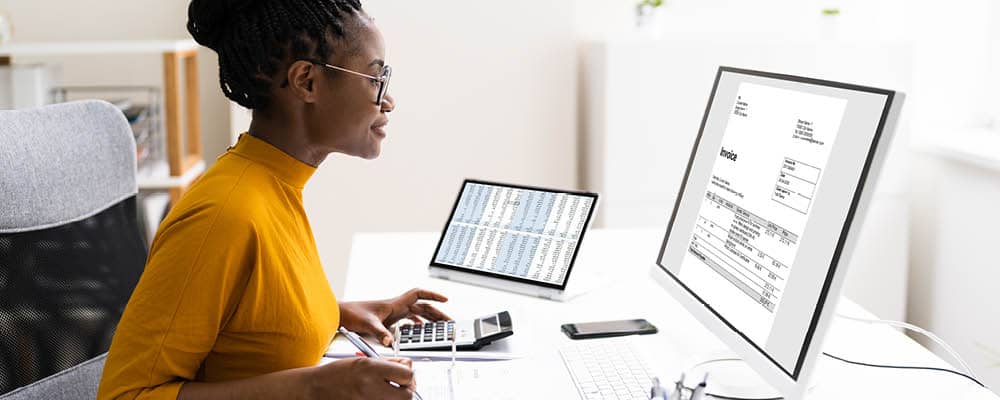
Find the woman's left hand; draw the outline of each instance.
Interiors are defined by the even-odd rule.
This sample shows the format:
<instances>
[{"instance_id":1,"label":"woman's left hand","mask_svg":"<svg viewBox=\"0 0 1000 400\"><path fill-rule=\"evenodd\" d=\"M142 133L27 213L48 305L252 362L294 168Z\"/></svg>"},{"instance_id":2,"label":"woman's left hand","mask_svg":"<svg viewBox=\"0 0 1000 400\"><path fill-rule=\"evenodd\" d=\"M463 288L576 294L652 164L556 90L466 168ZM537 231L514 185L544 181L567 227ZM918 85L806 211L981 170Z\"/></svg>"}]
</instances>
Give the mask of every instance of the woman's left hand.
<instances>
[{"instance_id":1,"label":"woman's left hand","mask_svg":"<svg viewBox=\"0 0 1000 400\"><path fill-rule=\"evenodd\" d=\"M401 319L406 318L416 321L427 320L436 321L452 319L429 303L421 303L420 300L431 300L439 302L447 302L447 298L440 294L426 290L415 288L395 298L378 301L350 302L340 303L341 326L358 333L375 335L383 345L389 347L392 343L393 337L388 328Z\"/></svg>"}]
</instances>

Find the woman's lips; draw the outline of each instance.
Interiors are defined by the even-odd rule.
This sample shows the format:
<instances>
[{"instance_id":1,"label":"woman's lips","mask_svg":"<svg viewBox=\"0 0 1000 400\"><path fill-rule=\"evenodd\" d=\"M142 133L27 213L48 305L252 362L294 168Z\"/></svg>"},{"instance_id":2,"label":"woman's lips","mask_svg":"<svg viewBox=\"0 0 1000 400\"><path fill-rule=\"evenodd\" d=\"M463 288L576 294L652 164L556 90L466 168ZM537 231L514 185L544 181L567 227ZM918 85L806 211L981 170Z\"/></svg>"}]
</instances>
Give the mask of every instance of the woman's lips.
<instances>
[{"instance_id":1,"label":"woman's lips","mask_svg":"<svg viewBox=\"0 0 1000 400\"><path fill-rule=\"evenodd\" d=\"M384 137L386 136L386 132L385 128L387 124L387 122L383 122L372 126L371 129L377 136Z\"/></svg>"}]
</instances>

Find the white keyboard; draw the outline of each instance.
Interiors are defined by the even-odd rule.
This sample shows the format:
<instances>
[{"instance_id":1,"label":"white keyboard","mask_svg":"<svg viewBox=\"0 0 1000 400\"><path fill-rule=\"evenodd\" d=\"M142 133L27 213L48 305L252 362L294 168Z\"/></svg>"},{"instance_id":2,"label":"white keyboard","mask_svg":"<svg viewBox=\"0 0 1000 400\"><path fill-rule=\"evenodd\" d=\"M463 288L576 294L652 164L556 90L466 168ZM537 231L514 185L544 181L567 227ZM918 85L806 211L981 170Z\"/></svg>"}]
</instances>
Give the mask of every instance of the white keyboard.
<instances>
[{"instance_id":1,"label":"white keyboard","mask_svg":"<svg viewBox=\"0 0 1000 400\"><path fill-rule=\"evenodd\" d=\"M648 400L652 382L652 378L646 363L630 341L623 340L603 340L599 341L586 341L560 348L560 354L572 377L582 400L611 400L634 399Z\"/></svg>"}]
</instances>

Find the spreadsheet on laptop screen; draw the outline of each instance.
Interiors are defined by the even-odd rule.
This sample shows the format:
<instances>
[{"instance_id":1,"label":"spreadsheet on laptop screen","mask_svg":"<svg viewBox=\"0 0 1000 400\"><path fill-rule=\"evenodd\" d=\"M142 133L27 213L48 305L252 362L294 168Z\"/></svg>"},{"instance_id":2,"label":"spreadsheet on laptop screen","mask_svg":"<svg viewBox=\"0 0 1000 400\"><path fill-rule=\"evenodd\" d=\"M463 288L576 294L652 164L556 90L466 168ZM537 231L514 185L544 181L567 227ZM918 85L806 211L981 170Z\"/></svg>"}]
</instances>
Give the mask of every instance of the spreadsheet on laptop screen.
<instances>
[{"instance_id":1,"label":"spreadsheet on laptop screen","mask_svg":"<svg viewBox=\"0 0 1000 400\"><path fill-rule=\"evenodd\" d=\"M563 285L571 268L586 226L590 218L596 197L592 194L554 191L466 181L434 259L435 263L477 272L557 285Z\"/></svg>"}]
</instances>

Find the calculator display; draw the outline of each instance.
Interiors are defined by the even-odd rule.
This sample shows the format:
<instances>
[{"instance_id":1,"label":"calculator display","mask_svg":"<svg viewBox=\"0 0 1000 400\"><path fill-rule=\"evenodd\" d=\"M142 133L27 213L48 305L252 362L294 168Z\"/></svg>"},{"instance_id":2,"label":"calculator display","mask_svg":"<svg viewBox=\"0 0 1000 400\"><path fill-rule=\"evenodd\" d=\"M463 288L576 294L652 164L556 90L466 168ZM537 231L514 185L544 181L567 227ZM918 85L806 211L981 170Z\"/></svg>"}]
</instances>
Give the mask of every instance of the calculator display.
<instances>
[{"instance_id":1,"label":"calculator display","mask_svg":"<svg viewBox=\"0 0 1000 400\"><path fill-rule=\"evenodd\" d=\"M480 320L481 324L480 329L483 335L490 335L501 331L501 329L497 318L498 317L494 316Z\"/></svg>"}]
</instances>

